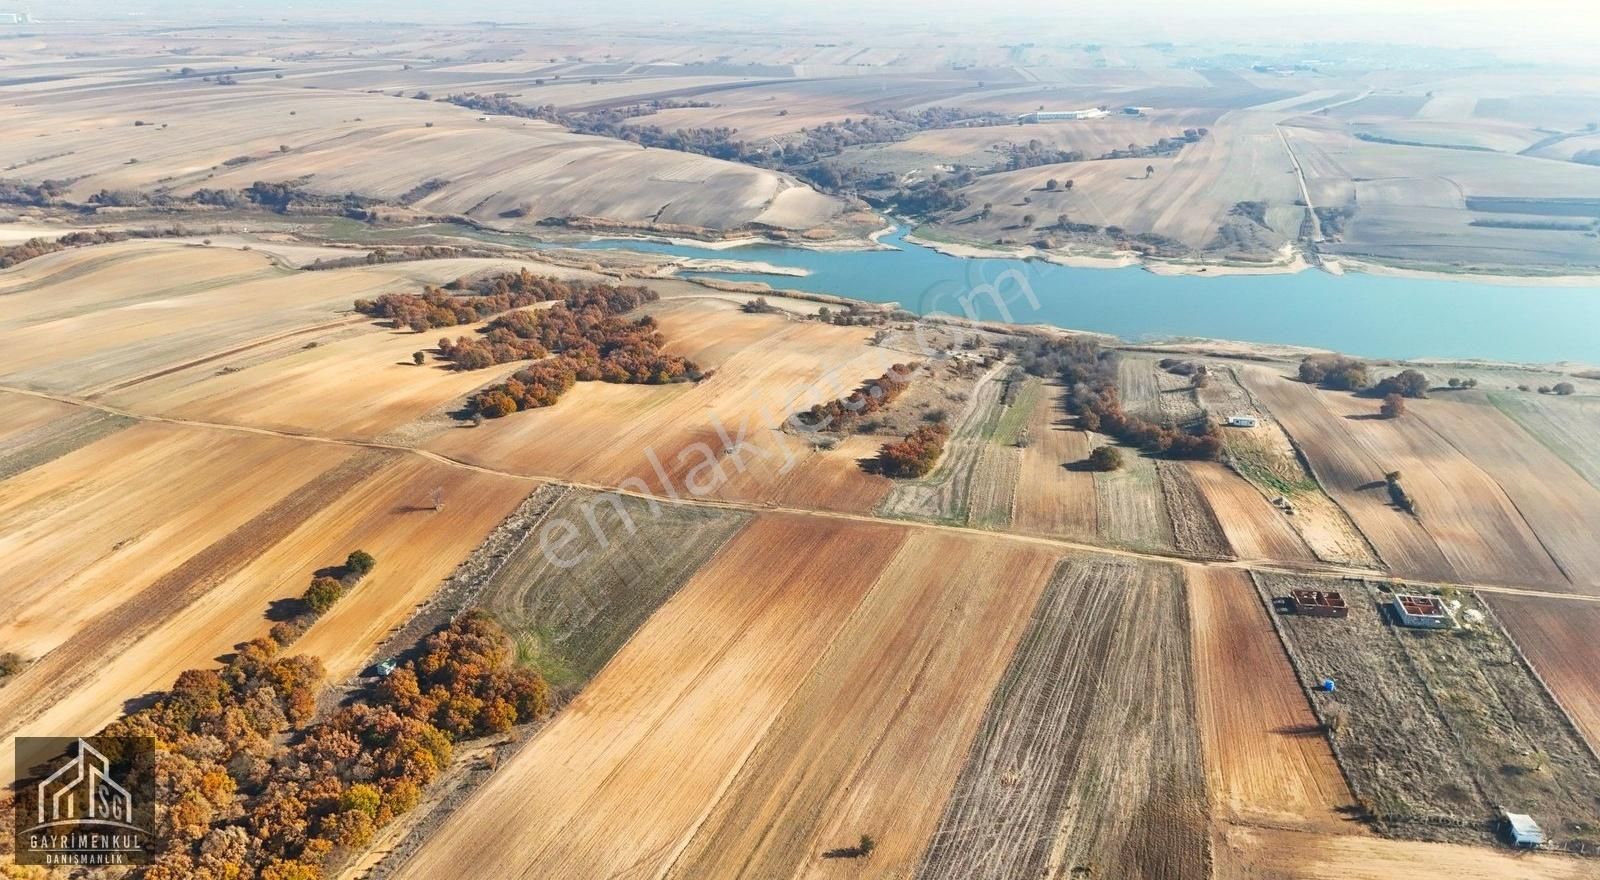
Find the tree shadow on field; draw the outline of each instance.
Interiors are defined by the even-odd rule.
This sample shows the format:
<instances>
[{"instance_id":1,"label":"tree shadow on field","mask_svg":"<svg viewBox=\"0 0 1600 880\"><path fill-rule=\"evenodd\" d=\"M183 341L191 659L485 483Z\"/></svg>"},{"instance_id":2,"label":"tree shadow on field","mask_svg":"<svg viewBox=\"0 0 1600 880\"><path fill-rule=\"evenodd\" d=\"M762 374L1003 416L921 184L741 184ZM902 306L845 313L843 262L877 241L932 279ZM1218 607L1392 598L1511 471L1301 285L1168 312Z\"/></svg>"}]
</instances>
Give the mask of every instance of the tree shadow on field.
<instances>
[{"instance_id":1,"label":"tree shadow on field","mask_svg":"<svg viewBox=\"0 0 1600 880\"><path fill-rule=\"evenodd\" d=\"M1387 480L1377 480L1364 483L1356 487L1356 491L1366 491L1384 488L1388 486Z\"/></svg>"},{"instance_id":2,"label":"tree shadow on field","mask_svg":"<svg viewBox=\"0 0 1600 880\"><path fill-rule=\"evenodd\" d=\"M1094 473L1099 471L1088 458L1081 460L1063 463L1061 467L1065 470L1076 473Z\"/></svg>"},{"instance_id":3,"label":"tree shadow on field","mask_svg":"<svg viewBox=\"0 0 1600 880\"><path fill-rule=\"evenodd\" d=\"M1384 420L1388 418L1381 413L1364 413L1360 414L1349 414L1343 417L1348 420L1355 421Z\"/></svg>"},{"instance_id":4,"label":"tree shadow on field","mask_svg":"<svg viewBox=\"0 0 1600 880\"><path fill-rule=\"evenodd\" d=\"M1277 735L1296 738L1321 738L1326 735L1323 725L1315 723L1285 725L1275 728L1272 732Z\"/></svg>"},{"instance_id":5,"label":"tree shadow on field","mask_svg":"<svg viewBox=\"0 0 1600 880\"><path fill-rule=\"evenodd\" d=\"M122 704L123 715L130 715L152 707L167 693L163 691L155 690L124 700Z\"/></svg>"},{"instance_id":6,"label":"tree shadow on field","mask_svg":"<svg viewBox=\"0 0 1600 880\"><path fill-rule=\"evenodd\" d=\"M281 622L289 620L308 610L305 604L299 597L276 599L269 603L265 616L270 622Z\"/></svg>"}]
</instances>

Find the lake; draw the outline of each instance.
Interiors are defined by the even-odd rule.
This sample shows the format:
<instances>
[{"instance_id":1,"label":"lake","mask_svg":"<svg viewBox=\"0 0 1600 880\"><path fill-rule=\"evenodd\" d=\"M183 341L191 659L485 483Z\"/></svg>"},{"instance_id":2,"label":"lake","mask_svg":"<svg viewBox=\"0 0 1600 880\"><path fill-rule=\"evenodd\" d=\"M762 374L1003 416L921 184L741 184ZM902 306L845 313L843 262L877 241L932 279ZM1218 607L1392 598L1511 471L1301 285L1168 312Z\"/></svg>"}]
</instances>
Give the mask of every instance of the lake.
<instances>
[{"instance_id":1,"label":"lake","mask_svg":"<svg viewBox=\"0 0 1600 880\"><path fill-rule=\"evenodd\" d=\"M1566 360L1600 363L1600 280L1587 287L1515 286L1460 280L1352 274L1336 276L1321 271L1251 276L1157 275L1137 267L1114 269L1074 268L1034 260L953 257L903 242L904 229L882 238L894 251L817 251L762 244L723 250L647 241L599 240L576 246L593 249L617 248L702 258L747 260L809 270L805 277L747 273L703 273L706 277L765 282L775 287L833 294L872 302L895 302L917 314L946 314L1108 333L1132 342L1194 337L1314 346L1375 358L1476 358L1538 363Z\"/></svg>"}]
</instances>

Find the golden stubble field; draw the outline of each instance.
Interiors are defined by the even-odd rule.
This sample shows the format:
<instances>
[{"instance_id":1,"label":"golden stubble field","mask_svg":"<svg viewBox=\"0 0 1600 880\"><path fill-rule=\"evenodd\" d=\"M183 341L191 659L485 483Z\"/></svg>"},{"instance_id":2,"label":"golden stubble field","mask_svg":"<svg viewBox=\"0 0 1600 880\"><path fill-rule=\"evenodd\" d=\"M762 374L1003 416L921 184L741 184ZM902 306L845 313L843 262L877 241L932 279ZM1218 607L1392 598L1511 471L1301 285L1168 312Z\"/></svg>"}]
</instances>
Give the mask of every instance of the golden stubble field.
<instances>
[{"instance_id":1,"label":"golden stubble field","mask_svg":"<svg viewBox=\"0 0 1600 880\"><path fill-rule=\"evenodd\" d=\"M594 877L632 871L642 876L721 877L830 876L854 870L848 859L822 859L823 850L852 846L863 833L879 839L873 869L906 875L913 870L976 733L987 693L999 679L1056 560L1050 551L977 537L947 536L890 526L768 514L754 521L654 615L574 703L442 827L401 874L419 878L465 863L494 876Z\"/></svg>"}]
</instances>

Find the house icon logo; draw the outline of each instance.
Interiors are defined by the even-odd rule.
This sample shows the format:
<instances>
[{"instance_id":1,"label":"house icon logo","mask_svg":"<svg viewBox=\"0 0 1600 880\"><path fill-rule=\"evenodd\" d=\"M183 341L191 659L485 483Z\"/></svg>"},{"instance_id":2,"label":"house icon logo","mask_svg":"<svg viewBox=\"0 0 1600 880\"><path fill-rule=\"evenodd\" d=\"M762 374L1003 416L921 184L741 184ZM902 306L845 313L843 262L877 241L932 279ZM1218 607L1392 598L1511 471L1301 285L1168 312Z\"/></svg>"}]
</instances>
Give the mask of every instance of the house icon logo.
<instances>
[{"instance_id":1,"label":"house icon logo","mask_svg":"<svg viewBox=\"0 0 1600 880\"><path fill-rule=\"evenodd\" d=\"M15 852L17 863L57 866L110 866L146 863L152 841L153 797L149 790L149 772L135 773L135 766L150 767L154 741L141 738L100 738L19 738ZM21 767L25 739L33 746L26 772Z\"/></svg>"},{"instance_id":2,"label":"house icon logo","mask_svg":"<svg viewBox=\"0 0 1600 880\"><path fill-rule=\"evenodd\" d=\"M137 830L130 822L133 811L133 800L130 792L111 778L110 759L80 737L77 741L77 755L59 768L53 775L38 784L37 829L68 823L93 822L97 824L118 825Z\"/></svg>"}]
</instances>

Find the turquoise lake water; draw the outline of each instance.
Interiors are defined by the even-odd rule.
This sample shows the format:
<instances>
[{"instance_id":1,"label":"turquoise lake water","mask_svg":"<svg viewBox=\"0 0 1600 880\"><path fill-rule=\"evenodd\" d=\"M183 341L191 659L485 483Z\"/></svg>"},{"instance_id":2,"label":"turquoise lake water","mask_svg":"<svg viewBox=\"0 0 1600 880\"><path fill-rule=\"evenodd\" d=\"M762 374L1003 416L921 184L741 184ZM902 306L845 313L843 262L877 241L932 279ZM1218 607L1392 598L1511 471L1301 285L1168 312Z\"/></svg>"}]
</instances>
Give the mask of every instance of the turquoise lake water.
<instances>
[{"instance_id":1,"label":"turquoise lake water","mask_svg":"<svg viewBox=\"0 0 1600 880\"><path fill-rule=\"evenodd\" d=\"M1600 363L1600 281L1585 287L1516 286L1441 279L1417 279L1352 273L1337 277L1321 271L1255 276L1160 276L1135 267L1119 269L1072 268L1039 261L955 258L903 242L903 229L881 239L896 250L828 252L759 244L727 250L632 240L599 240L578 245L587 248L618 248L693 257L747 260L810 270L806 277L742 273L703 273L708 277L749 281L876 302L893 302L920 314L937 313L1102 332L1133 342L1195 337L1313 346L1378 358L1476 358L1530 362L1569 360Z\"/></svg>"}]
</instances>

